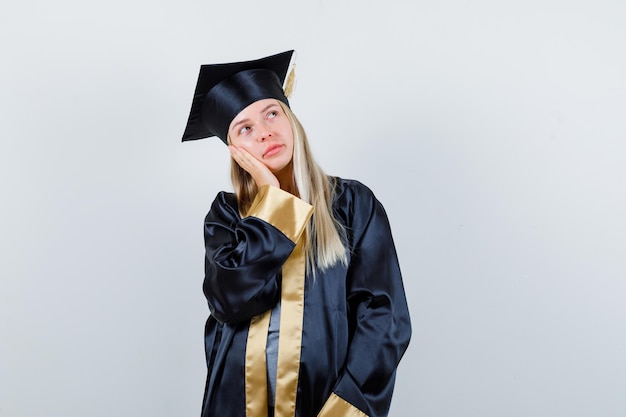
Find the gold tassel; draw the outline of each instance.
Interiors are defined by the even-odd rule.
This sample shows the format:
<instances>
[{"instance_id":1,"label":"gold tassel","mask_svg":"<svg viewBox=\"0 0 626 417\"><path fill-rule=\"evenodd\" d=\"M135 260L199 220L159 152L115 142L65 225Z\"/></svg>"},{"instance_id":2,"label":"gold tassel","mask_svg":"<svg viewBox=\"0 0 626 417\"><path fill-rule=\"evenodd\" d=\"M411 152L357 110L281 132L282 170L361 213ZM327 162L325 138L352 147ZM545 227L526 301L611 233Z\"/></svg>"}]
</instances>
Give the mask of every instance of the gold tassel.
<instances>
[{"instance_id":1,"label":"gold tassel","mask_svg":"<svg viewBox=\"0 0 626 417\"><path fill-rule=\"evenodd\" d=\"M291 67L290 72L287 77L285 83L284 91L285 95L288 99L292 96L294 90L295 84L295 63L293 63Z\"/></svg>"}]
</instances>

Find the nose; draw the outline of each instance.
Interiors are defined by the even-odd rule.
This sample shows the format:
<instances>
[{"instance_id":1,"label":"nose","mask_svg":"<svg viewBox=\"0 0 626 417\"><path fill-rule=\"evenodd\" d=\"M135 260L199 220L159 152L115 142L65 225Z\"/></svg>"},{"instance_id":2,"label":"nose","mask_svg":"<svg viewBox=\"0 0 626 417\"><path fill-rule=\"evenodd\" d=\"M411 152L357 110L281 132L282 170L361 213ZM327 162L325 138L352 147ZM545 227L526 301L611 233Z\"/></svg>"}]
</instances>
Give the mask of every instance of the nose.
<instances>
[{"instance_id":1,"label":"nose","mask_svg":"<svg viewBox=\"0 0 626 417\"><path fill-rule=\"evenodd\" d=\"M266 126L263 126L259 131L258 141L263 142L268 139L272 137L272 131Z\"/></svg>"}]
</instances>

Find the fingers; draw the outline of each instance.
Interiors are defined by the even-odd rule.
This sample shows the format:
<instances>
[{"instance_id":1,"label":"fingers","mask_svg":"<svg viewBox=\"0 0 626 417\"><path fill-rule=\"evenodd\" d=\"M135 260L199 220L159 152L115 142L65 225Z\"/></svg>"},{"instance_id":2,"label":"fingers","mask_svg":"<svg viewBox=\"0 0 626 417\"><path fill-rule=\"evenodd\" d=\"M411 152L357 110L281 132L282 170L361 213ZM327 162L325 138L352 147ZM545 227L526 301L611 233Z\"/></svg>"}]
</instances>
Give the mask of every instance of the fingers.
<instances>
[{"instance_id":1,"label":"fingers","mask_svg":"<svg viewBox=\"0 0 626 417\"><path fill-rule=\"evenodd\" d=\"M268 169L262 163L255 158L247 151L243 148L239 148L232 145L229 146L232 157L241 167L252 175L253 175L255 170L263 170L263 168Z\"/></svg>"},{"instance_id":2,"label":"fingers","mask_svg":"<svg viewBox=\"0 0 626 417\"><path fill-rule=\"evenodd\" d=\"M245 149L241 147L237 147L233 145L228 146L232 157L239 165L242 168L250 174L255 181L258 187L268 184L280 187L280 185L274 174L260 161L253 156Z\"/></svg>"},{"instance_id":3,"label":"fingers","mask_svg":"<svg viewBox=\"0 0 626 417\"><path fill-rule=\"evenodd\" d=\"M229 145L228 147L230 151L232 158L244 169L250 173L250 170L253 166L252 156L247 152L241 148L238 148L233 145Z\"/></svg>"}]
</instances>

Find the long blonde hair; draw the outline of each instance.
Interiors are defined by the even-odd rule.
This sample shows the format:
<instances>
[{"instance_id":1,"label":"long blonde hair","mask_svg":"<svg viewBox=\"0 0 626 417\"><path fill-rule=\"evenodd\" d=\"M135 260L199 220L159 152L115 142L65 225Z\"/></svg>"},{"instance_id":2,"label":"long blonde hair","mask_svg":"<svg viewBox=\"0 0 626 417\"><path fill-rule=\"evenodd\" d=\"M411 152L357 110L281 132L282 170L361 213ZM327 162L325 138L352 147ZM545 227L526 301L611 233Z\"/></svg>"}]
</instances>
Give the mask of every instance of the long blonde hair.
<instances>
[{"instance_id":1,"label":"long blonde hair","mask_svg":"<svg viewBox=\"0 0 626 417\"><path fill-rule=\"evenodd\" d=\"M345 229L335 218L332 211L332 206L334 190L330 179L313 159L304 128L287 105L278 100L289 121L293 132L294 142L293 158L292 160L294 181L299 198L315 207L313 215L306 227L306 237L305 248L307 255L307 271L314 275L316 269L324 270L340 262L347 265L347 254L345 244ZM231 159L231 180L238 200L239 210L242 217L246 215L258 190L255 182L249 173L239 166L234 159Z\"/></svg>"}]
</instances>

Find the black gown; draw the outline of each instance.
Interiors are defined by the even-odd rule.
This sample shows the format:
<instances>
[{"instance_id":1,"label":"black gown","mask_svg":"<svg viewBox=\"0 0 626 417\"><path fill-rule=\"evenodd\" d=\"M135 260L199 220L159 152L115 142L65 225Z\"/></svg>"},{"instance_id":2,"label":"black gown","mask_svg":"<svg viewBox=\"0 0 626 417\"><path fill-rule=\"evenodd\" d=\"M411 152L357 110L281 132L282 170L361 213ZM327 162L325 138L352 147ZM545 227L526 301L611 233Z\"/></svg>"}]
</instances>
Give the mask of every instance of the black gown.
<instances>
[{"instance_id":1,"label":"black gown","mask_svg":"<svg viewBox=\"0 0 626 417\"><path fill-rule=\"evenodd\" d=\"M205 219L205 243L206 249L204 290L211 313L205 328L205 343L208 372L201 417L247 417L267 415L267 403L261 402L266 392L265 366L254 365L252 339L260 340L268 334L261 325L260 335L253 335L253 325L282 299L281 330L279 336L286 359L280 364L278 382L292 378L293 398L276 395L277 417L284 415L300 417L328 417L351 416L383 417L388 414L398 364L409 343L411 328L407 303L396 253L387 217L383 207L368 188L357 181L331 178L335 191L332 209L337 220L345 227L348 265L338 264L313 276L302 276L303 296L293 302L294 310L289 310L285 284L292 282L291 275L286 276L287 261L303 253L298 242L302 242L304 226L311 214L312 207L298 198L275 187L262 187L246 217L240 218L234 193L220 192ZM282 320L295 322L296 332L283 327Z\"/></svg>"}]
</instances>

